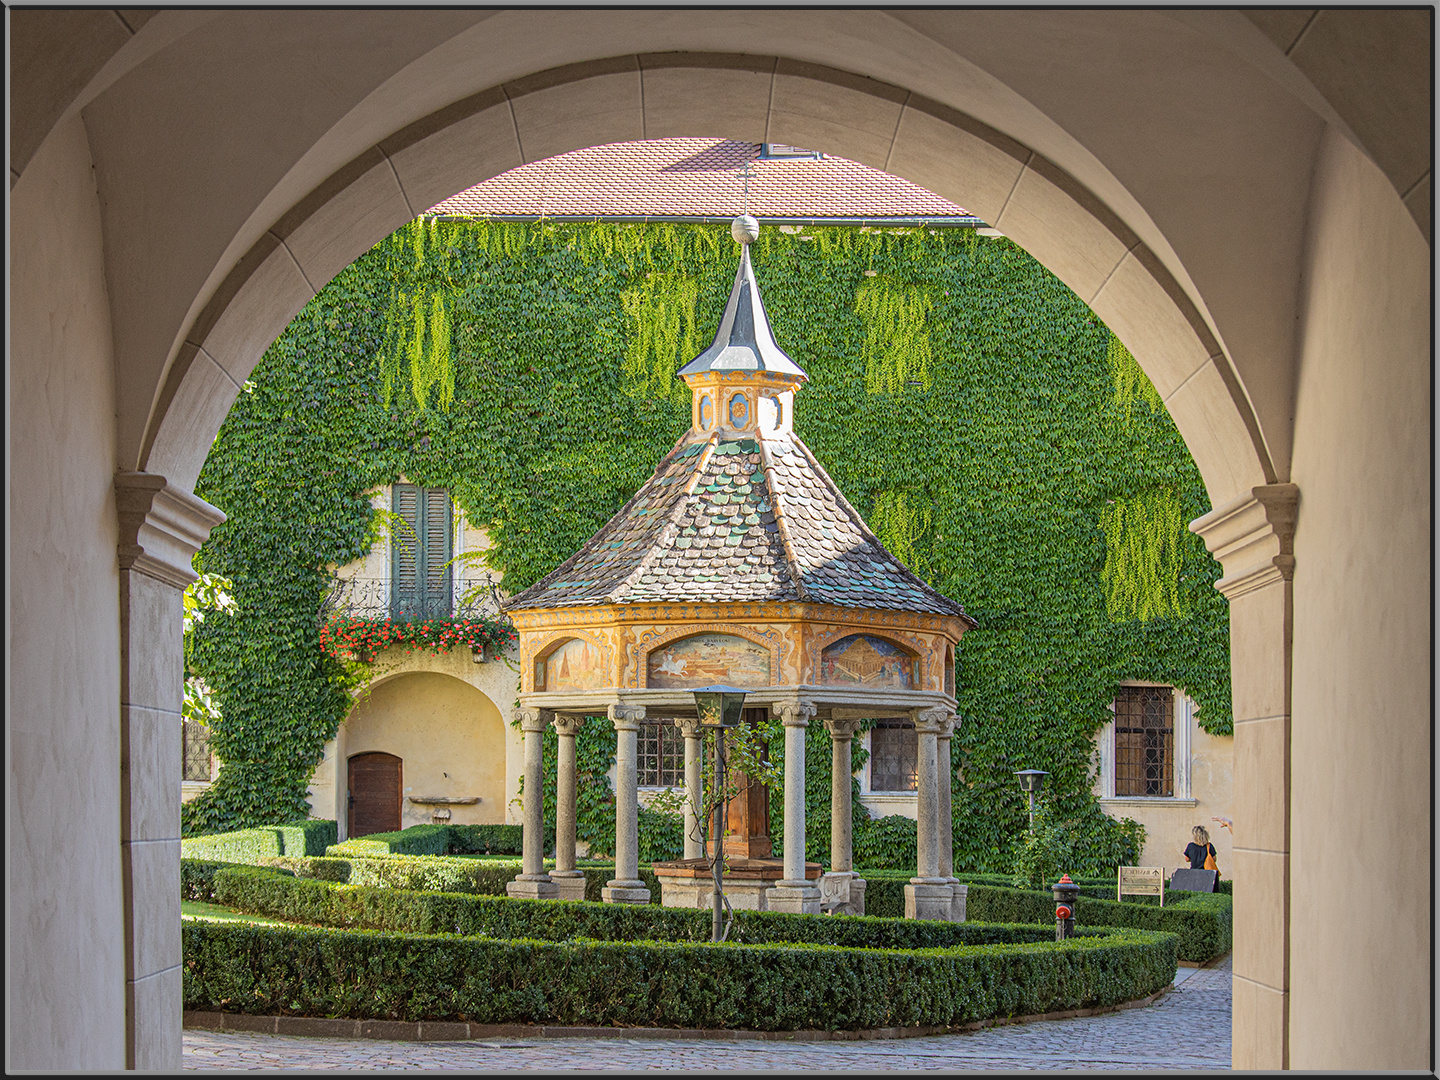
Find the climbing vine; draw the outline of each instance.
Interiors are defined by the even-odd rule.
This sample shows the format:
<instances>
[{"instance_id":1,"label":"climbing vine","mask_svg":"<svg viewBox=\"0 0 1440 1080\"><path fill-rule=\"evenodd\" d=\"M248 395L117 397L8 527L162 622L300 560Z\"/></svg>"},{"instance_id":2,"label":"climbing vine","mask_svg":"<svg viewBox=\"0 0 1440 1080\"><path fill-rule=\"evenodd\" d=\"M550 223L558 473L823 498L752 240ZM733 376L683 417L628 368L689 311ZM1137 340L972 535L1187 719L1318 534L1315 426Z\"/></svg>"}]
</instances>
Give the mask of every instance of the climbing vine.
<instances>
[{"instance_id":1,"label":"climbing vine","mask_svg":"<svg viewBox=\"0 0 1440 1080\"><path fill-rule=\"evenodd\" d=\"M1014 770L1046 768L1056 816L1100 849L1120 836L1091 795L1093 742L1118 682L1133 679L1181 685L1199 705L1197 720L1214 735L1230 732L1227 608L1213 586L1220 569L1184 524L1209 510L1201 479L1159 397L1123 346L1072 292L1010 241L962 230L764 229L751 254L778 342L811 377L796 397L795 426L847 497L901 558L980 621L963 639L955 667L961 724L952 745L957 866L1009 872L1012 842L1028 820ZM398 480L450 489L455 505L492 540L483 560L513 591L531 584L571 554L635 492L689 422L689 397L666 386L675 368L706 345L730 290L737 256L725 226L448 222L411 224L348 267L314 298L267 352L223 425L197 490L228 515L199 553L198 568L231 581L234 612L196 625L189 660L217 702L211 738L224 767L207 794L185 806L187 832L284 821L305 812L308 780L363 674L321 648L322 610L336 568L362 556L378 532L369 492ZM829 745L818 724L807 734L807 843L813 858L828 845ZM614 741L604 721L585 725L583 770L593 780L608 769ZM602 833L609 808L604 784L582 783L581 820ZM879 838L856 836L857 851L879 852L902 842L903 826L877 825ZM669 825L646 825L658 847Z\"/></svg>"}]
</instances>

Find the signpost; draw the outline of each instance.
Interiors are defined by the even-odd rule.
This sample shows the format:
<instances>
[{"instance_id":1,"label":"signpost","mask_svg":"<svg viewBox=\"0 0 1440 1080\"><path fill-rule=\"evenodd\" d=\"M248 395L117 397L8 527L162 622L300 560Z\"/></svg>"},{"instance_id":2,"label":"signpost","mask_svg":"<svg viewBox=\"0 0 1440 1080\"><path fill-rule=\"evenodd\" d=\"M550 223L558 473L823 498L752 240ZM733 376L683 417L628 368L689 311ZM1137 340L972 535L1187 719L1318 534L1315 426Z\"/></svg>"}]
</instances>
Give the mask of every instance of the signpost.
<instances>
[{"instance_id":1,"label":"signpost","mask_svg":"<svg viewBox=\"0 0 1440 1080\"><path fill-rule=\"evenodd\" d=\"M1117 902L1125 895L1158 896L1162 907L1164 900L1164 872L1162 867L1149 867L1121 866L1118 869L1117 888Z\"/></svg>"}]
</instances>

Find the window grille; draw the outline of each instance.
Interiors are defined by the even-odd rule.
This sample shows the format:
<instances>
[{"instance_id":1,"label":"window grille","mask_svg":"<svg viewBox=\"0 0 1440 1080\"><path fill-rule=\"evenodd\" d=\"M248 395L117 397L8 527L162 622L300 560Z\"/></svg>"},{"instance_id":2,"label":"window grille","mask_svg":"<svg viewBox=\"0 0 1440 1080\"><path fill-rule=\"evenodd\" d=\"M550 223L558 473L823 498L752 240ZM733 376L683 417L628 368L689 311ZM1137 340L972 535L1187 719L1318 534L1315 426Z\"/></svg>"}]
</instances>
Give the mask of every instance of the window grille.
<instances>
[{"instance_id":1,"label":"window grille","mask_svg":"<svg viewBox=\"0 0 1440 1080\"><path fill-rule=\"evenodd\" d=\"M452 612L450 563L451 559L452 516L449 492L443 488L426 488L408 484L395 484L393 490L393 511L405 523L392 528L392 617L405 619L449 616Z\"/></svg>"},{"instance_id":2,"label":"window grille","mask_svg":"<svg viewBox=\"0 0 1440 1080\"><path fill-rule=\"evenodd\" d=\"M638 733L638 755L637 772L639 786L678 787L684 786L684 738L679 728L669 719L645 719L641 724Z\"/></svg>"},{"instance_id":3,"label":"window grille","mask_svg":"<svg viewBox=\"0 0 1440 1080\"><path fill-rule=\"evenodd\" d=\"M1174 796L1173 737L1173 690L1169 687L1119 687L1115 699L1115 796Z\"/></svg>"},{"instance_id":4,"label":"window grille","mask_svg":"<svg viewBox=\"0 0 1440 1080\"><path fill-rule=\"evenodd\" d=\"M204 725L192 720L182 721L183 763L182 779L186 781L211 781L210 741L209 729Z\"/></svg>"},{"instance_id":5,"label":"window grille","mask_svg":"<svg viewBox=\"0 0 1440 1080\"><path fill-rule=\"evenodd\" d=\"M917 736L913 721L895 720L883 720L877 722L870 734L870 748L871 790L879 792L916 791L918 786L917 765Z\"/></svg>"}]
</instances>

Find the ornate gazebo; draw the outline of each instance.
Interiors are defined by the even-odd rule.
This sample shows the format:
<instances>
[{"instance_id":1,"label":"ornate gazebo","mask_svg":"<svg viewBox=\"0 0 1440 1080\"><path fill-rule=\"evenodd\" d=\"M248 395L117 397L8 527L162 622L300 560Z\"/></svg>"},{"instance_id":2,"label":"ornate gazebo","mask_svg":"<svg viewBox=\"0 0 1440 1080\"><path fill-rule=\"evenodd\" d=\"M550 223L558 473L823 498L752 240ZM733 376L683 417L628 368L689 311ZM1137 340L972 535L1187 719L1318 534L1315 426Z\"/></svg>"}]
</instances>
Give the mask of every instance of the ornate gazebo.
<instances>
[{"instance_id":1,"label":"ornate gazebo","mask_svg":"<svg viewBox=\"0 0 1440 1080\"><path fill-rule=\"evenodd\" d=\"M638 876L637 730L644 717L673 719L684 735L687 789L685 858L703 860L706 851L691 808L699 803L701 737L691 689L718 682L748 689L747 705L768 708L785 724L783 873L756 897L754 907L818 913L823 889L838 910L863 912L863 884L852 871L850 743L861 719L912 718L917 732L918 867L906 892L908 917L964 919L964 887L952 877L949 746L955 720L954 659L960 637L976 623L955 603L912 574L886 550L793 430L793 397L808 377L775 343L755 280L747 245L759 234L754 218L743 217L731 229L743 248L729 301L713 344L678 373L693 390L692 424L648 481L572 558L506 604L518 632L522 671L518 713L525 736L523 869L510 896L583 899L583 875L575 869L575 736L585 717L606 714L616 729L616 876L602 893L607 902L646 903L651 895ZM804 730L813 720L824 723L833 741L832 866L819 884L805 871ZM556 870L546 874L542 862L542 733L547 723L558 731ZM708 905L708 889L690 890L694 900L664 900Z\"/></svg>"}]
</instances>

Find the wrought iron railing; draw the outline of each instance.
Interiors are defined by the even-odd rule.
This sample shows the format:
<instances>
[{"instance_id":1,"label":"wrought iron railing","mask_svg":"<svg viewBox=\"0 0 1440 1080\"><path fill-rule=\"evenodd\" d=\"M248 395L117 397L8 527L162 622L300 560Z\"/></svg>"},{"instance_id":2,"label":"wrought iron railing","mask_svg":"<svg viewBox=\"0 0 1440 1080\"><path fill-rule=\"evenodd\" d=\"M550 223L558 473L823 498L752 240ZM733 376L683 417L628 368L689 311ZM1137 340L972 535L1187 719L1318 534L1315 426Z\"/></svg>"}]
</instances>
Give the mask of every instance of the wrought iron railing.
<instances>
[{"instance_id":1,"label":"wrought iron railing","mask_svg":"<svg viewBox=\"0 0 1440 1080\"><path fill-rule=\"evenodd\" d=\"M396 598L390 579L367 577L337 578L322 605L321 617L339 614L370 618L389 618L400 620L435 618L463 618L499 614L504 596L493 576L486 574L478 576L460 576L453 580L450 596L407 598Z\"/></svg>"}]
</instances>

